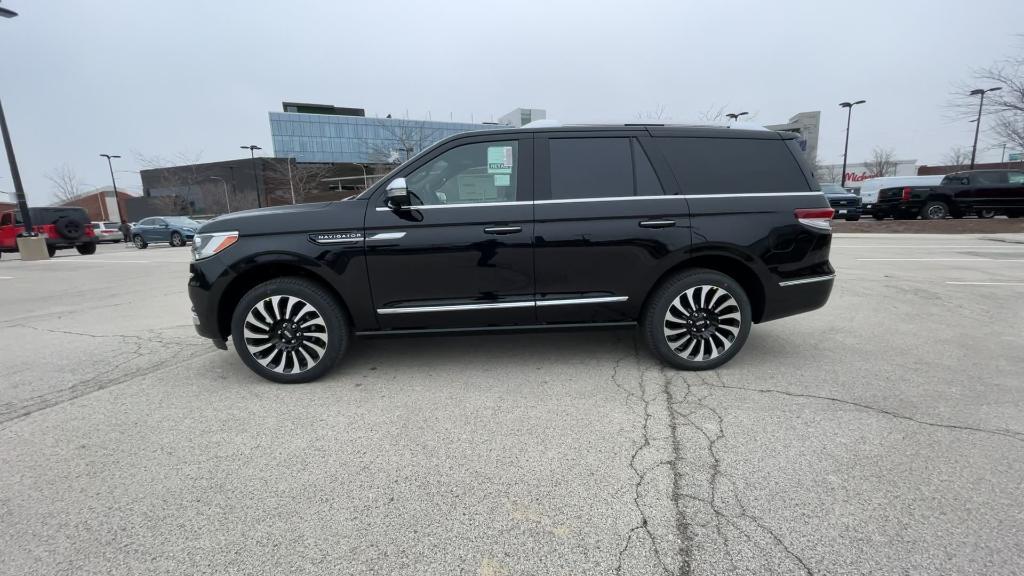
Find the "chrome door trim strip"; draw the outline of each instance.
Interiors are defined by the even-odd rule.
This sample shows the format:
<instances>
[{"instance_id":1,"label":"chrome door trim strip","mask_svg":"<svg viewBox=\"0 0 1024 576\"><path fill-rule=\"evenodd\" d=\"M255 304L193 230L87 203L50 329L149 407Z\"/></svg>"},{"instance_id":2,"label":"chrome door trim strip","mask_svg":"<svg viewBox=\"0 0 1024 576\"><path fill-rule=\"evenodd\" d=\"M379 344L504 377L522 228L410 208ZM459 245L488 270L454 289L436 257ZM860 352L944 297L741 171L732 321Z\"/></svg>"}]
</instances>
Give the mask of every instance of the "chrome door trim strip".
<instances>
[{"instance_id":1,"label":"chrome door trim strip","mask_svg":"<svg viewBox=\"0 0 1024 576\"><path fill-rule=\"evenodd\" d=\"M504 302L490 303L435 306L406 307L377 309L377 314L396 314L430 312L438 312L476 310L507 308L517 308L534 307L534 301L521 301L519 302Z\"/></svg>"},{"instance_id":2,"label":"chrome door trim strip","mask_svg":"<svg viewBox=\"0 0 1024 576\"><path fill-rule=\"evenodd\" d=\"M608 297L601 297L553 300L535 300L537 307L547 306L566 305L589 304L624 302L629 298L625 296L610 296Z\"/></svg>"},{"instance_id":3,"label":"chrome door trim strip","mask_svg":"<svg viewBox=\"0 0 1024 576\"><path fill-rule=\"evenodd\" d=\"M819 276L779 282L779 286L784 287L803 284L825 281L834 279L836 277L835 273L830 275Z\"/></svg>"},{"instance_id":4,"label":"chrome door trim strip","mask_svg":"<svg viewBox=\"0 0 1024 576\"><path fill-rule=\"evenodd\" d=\"M441 204L439 205L422 205L410 206L403 209L415 210L434 209L453 208L476 207L492 207L503 206L526 205L532 204L532 201L514 201L512 202L492 202L470 203ZM394 209L388 206L378 206L375 211L393 211Z\"/></svg>"},{"instance_id":5,"label":"chrome door trim strip","mask_svg":"<svg viewBox=\"0 0 1024 576\"><path fill-rule=\"evenodd\" d=\"M678 195L657 195L655 196L636 196L614 197L582 198L555 199L541 200L535 201L535 204L554 204L569 203L592 202L624 201L647 200L656 200L684 198L686 196Z\"/></svg>"},{"instance_id":6,"label":"chrome door trim strip","mask_svg":"<svg viewBox=\"0 0 1024 576\"><path fill-rule=\"evenodd\" d=\"M382 315L391 314L477 310L536 307L562 305L592 304L625 302L629 298L625 296L611 296L605 297L547 300L541 300L471 304L390 308L377 309L377 313Z\"/></svg>"},{"instance_id":7,"label":"chrome door trim strip","mask_svg":"<svg viewBox=\"0 0 1024 576\"><path fill-rule=\"evenodd\" d=\"M403 238L406 234L406 232L384 232L380 233L376 233L366 238L366 240L370 241L377 240L394 240Z\"/></svg>"},{"instance_id":8,"label":"chrome door trim strip","mask_svg":"<svg viewBox=\"0 0 1024 576\"><path fill-rule=\"evenodd\" d=\"M684 195L682 196L689 199L733 198L748 197L772 197L795 196L824 196L824 193L820 191L810 191L808 192L803 192L749 193L723 194L706 194Z\"/></svg>"}]
</instances>

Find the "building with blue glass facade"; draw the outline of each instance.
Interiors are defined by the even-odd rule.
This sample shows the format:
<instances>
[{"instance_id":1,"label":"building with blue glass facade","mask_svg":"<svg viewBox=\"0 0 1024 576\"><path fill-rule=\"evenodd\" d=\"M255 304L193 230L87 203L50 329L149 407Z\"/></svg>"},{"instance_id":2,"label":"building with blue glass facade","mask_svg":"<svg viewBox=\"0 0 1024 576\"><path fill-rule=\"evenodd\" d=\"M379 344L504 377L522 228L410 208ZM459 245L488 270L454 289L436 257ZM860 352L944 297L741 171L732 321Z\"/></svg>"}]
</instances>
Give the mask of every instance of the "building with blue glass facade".
<instances>
[{"instance_id":1,"label":"building with blue glass facade","mask_svg":"<svg viewBox=\"0 0 1024 576\"><path fill-rule=\"evenodd\" d=\"M285 111L269 113L274 154L278 158L295 158L297 162L380 164L396 164L440 140L462 132L498 128L502 125L391 118L373 118L360 115L343 115L336 112L309 113ZM284 110L289 110L289 105L285 102Z\"/></svg>"}]
</instances>

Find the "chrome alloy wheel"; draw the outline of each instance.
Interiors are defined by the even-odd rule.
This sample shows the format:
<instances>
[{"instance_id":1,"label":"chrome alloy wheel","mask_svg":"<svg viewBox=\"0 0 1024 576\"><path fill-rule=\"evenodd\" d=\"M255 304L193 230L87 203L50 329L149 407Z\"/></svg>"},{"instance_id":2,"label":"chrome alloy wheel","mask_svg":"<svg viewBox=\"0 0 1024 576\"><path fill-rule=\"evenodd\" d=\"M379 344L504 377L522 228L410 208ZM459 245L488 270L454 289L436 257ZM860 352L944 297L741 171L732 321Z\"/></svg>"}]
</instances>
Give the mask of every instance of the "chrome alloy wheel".
<instances>
[{"instance_id":1,"label":"chrome alloy wheel","mask_svg":"<svg viewBox=\"0 0 1024 576\"><path fill-rule=\"evenodd\" d=\"M265 298L250 309L244 323L244 340L249 353L263 366L278 373L295 374L308 370L322 360L326 350L328 337L327 327L320 312L306 301L293 296L282 295Z\"/></svg>"},{"instance_id":2,"label":"chrome alloy wheel","mask_svg":"<svg viewBox=\"0 0 1024 576\"><path fill-rule=\"evenodd\" d=\"M668 307L664 321L664 336L670 348L680 357L693 361L707 361L718 357L732 346L740 332L741 322L741 310L737 301L728 291L718 286L700 285L688 289L678 296Z\"/></svg>"}]
</instances>

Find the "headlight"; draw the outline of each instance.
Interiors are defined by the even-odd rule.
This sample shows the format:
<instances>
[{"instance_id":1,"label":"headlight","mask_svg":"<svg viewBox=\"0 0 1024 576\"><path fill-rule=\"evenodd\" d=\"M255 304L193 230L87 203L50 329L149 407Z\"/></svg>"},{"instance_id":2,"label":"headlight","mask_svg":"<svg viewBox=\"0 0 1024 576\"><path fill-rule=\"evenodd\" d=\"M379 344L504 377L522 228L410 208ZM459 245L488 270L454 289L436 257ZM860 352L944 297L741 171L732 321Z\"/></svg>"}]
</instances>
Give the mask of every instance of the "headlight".
<instances>
[{"instance_id":1,"label":"headlight","mask_svg":"<svg viewBox=\"0 0 1024 576\"><path fill-rule=\"evenodd\" d=\"M217 254L230 246L236 242L238 238L238 231L220 232L196 235L193 240L192 253L194 260L201 260Z\"/></svg>"}]
</instances>

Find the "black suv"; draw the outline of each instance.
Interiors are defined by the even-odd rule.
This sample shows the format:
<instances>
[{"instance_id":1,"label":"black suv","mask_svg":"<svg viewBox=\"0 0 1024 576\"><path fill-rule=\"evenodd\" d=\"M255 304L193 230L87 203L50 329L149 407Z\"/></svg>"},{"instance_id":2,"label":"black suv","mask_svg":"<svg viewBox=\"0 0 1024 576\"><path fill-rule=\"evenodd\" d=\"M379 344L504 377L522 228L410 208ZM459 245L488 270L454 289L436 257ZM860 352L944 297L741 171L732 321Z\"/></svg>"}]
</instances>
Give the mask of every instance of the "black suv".
<instances>
[{"instance_id":1,"label":"black suv","mask_svg":"<svg viewBox=\"0 0 1024 576\"><path fill-rule=\"evenodd\" d=\"M252 210L223 216L203 225L194 242L189 289L197 331L224 350L229 336L242 360L262 377L285 383L309 381L327 373L355 335L622 325L639 324L653 352L666 363L681 369L710 369L725 363L740 350L753 324L819 308L827 302L835 275L829 260L832 209L813 178L793 135L769 131L657 126L590 126L512 129L467 133L446 139L420 153L355 198L342 201Z\"/></svg>"}]
</instances>

